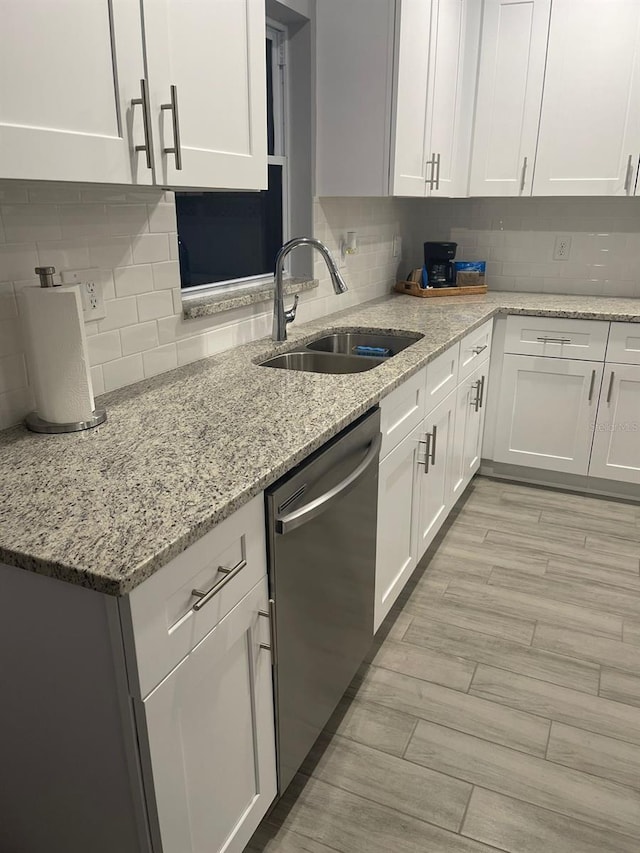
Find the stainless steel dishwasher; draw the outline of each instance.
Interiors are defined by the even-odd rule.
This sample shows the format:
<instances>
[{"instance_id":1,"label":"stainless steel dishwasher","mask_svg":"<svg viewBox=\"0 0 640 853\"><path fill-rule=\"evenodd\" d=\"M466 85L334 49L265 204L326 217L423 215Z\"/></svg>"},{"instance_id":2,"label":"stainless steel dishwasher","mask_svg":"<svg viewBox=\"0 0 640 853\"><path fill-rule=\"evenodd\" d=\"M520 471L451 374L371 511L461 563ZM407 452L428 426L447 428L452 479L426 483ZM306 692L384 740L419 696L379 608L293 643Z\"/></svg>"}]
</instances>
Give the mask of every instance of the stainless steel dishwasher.
<instances>
[{"instance_id":1,"label":"stainless steel dishwasher","mask_svg":"<svg viewBox=\"0 0 640 853\"><path fill-rule=\"evenodd\" d=\"M381 441L380 414L376 408L329 442L267 491L267 510L269 549L269 574L274 626L274 665L279 793L283 794L344 692L372 644L376 540L378 462Z\"/></svg>"}]
</instances>

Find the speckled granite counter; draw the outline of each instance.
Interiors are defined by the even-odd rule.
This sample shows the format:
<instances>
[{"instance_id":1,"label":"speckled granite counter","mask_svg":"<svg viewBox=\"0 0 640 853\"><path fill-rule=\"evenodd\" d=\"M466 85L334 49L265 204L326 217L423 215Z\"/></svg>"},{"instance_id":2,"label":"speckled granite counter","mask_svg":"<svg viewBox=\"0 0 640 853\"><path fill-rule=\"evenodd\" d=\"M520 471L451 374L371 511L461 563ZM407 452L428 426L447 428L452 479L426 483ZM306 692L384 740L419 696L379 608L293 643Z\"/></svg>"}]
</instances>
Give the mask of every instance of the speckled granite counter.
<instances>
[{"instance_id":1,"label":"speckled granite counter","mask_svg":"<svg viewBox=\"0 0 640 853\"><path fill-rule=\"evenodd\" d=\"M62 436L36 436L20 426L0 433L0 470L3 476L0 509L0 561L117 596L130 590L380 400L385 395L463 335L497 313L524 314L640 322L640 300L527 294L493 293L486 296L425 300L398 295L341 312L303 326L289 326L289 342L276 347L266 338L101 397L98 403L108 409L108 423L88 433ZM294 348L328 327L420 331L425 338L369 372L346 375L326 375L265 369L253 363L278 350Z\"/></svg>"}]
</instances>

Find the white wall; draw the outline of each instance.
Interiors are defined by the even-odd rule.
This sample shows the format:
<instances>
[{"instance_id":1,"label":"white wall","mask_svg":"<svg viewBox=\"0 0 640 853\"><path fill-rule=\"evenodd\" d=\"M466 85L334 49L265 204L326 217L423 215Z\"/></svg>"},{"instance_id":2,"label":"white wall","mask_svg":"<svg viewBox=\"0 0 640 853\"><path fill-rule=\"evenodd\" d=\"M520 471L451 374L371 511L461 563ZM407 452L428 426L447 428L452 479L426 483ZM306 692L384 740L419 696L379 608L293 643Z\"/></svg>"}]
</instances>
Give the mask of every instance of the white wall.
<instances>
[{"instance_id":1,"label":"white wall","mask_svg":"<svg viewBox=\"0 0 640 853\"><path fill-rule=\"evenodd\" d=\"M271 303L263 303L196 320L182 320L174 196L159 190L67 184L4 182L0 182L0 429L16 424L33 407L16 296L22 287L37 283L34 266L53 264L58 271L99 266L104 272L107 317L103 320L86 324L95 394L120 387L269 334L271 323ZM375 297L389 290L395 280L396 264L391 256L393 235L400 230L398 203L383 199L326 199L314 202L314 233L336 251L346 230L357 230L362 238L360 252L346 261L345 277L351 288L346 295L335 297L321 259L316 262L313 274L321 281L318 290L300 294L299 322L310 320Z\"/></svg>"},{"instance_id":2,"label":"white wall","mask_svg":"<svg viewBox=\"0 0 640 853\"><path fill-rule=\"evenodd\" d=\"M403 229L406 237L408 266L422 266L423 242L429 240L452 240L458 243L457 260L487 260L487 281L490 289L515 291L640 297L640 198L521 198L505 199L405 200L403 210ZM553 261L553 253L556 235L571 236L571 247L569 260Z\"/></svg>"}]
</instances>

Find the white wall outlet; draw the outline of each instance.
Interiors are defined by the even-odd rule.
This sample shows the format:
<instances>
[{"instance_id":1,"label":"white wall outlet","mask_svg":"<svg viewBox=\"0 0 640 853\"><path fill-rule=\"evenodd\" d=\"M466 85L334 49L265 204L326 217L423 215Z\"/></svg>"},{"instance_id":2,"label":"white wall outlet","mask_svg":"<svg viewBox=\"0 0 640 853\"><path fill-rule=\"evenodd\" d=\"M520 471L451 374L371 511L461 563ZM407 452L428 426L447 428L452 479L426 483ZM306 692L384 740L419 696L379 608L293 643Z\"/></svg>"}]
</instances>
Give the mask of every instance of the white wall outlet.
<instances>
[{"instance_id":1,"label":"white wall outlet","mask_svg":"<svg viewBox=\"0 0 640 853\"><path fill-rule=\"evenodd\" d=\"M104 300L104 295L102 271L96 268L81 270L68 270L61 273L62 284L74 284L79 285L85 322L102 319L107 315Z\"/></svg>"},{"instance_id":2,"label":"white wall outlet","mask_svg":"<svg viewBox=\"0 0 640 853\"><path fill-rule=\"evenodd\" d=\"M395 235L393 239L393 251L392 253L394 258L402 258L402 237L399 235Z\"/></svg>"},{"instance_id":3,"label":"white wall outlet","mask_svg":"<svg viewBox=\"0 0 640 853\"><path fill-rule=\"evenodd\" d=\"M553 256L553 260L568 260L570 255L571 243L571 236L567 235L557 235L555 241Z\"/></svg>"}]
</instances>

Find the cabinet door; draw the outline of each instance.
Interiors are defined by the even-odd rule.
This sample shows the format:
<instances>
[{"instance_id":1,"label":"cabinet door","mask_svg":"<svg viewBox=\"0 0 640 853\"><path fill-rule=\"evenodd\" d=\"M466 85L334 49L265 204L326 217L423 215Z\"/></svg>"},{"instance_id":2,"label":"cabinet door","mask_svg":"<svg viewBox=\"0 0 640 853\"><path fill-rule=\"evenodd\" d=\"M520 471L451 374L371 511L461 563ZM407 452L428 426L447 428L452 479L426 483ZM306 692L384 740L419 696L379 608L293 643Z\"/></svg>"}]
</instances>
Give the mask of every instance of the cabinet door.
<instances>
[{"instance_id":1,"label":"cabinet door","mask_svg":"<svg viewBox=\"0 0 640 853\"><path fill-rule=\"evenodd\" d=\"M414 481L420 460L424 461L423 425L421 424L413 431L380 463L378 486L378 506L374 630L377 630L416 567L416 541L418 514L418 493L414 489Z\"/></svg>"},{"instance_id":2,"label":"cabinet door","mask_svg":"<svg viewBox=\"0 0 640 853\"><path fill-rule=\"evenodd\" d=\"M139 8L128 0L67 0L62 4L44 0L0 0L0 80L0 178L151 184L153 171L147 166L144 152L136 152L134 147L145 144L142 108L131 101L140 97L140 81L144 76L143 47Z\"/></svg>"},{"instance_id":3,"label":"cabinet door","mask_svg":"<svg viewBox=\"0 0 640 853\"><path fill-rule=\"evenodd\" d=\"M509 196L530 195L542 96L547 38L551 0L485 0L483 21L470 183L470 196Z\"/></svg>"},{"instance_id":4,"label":"cabinet door","mask_svg":"<svg viewBox=\"0 0 640 853\"><path fill-rule=\"evenodd\" d=\"M267 610L267 588L265 577L165 679L142 704L142 717L146 726L148 754L151 767L155 806L162 849L166 853L241 853L276 794L275 745L271 659L268 649L261 648L261 642L268 646L268 621L259 614Z\"/></svg>"},{"instance_id":5,"label":"cabinet door","mask_svg":"<svg viewBox=\"0 0 640 853\"><path fill-rule=\"evenodd\" d=\"M540 129L533 190L535 195L633 195L640 150L640 111L637 106L640 99L640 3L634 0L553 0Z\"/></svg>"},{"instance_id":6,"label":"cabinet door","mask_svg":"<svg viewBox=\"0 0 640 853\"><path fill-rule=\"evenodd\" d=\"M417 560L420 559L444 522L452 506L451 477L451 465L453 450L454 426L456 403L456 392L454 391L441 402L425 419L423 423L422 436L425 441L426 459L416 475L416 487L419 491L419 516L418 527Z\"/></svg>"},{"instance_id":7,"label":"cabinet door","mask_svg":"<svg viewBox=\"0 0 640 853\"><path fill-rule=\"evenodd\" d=\"M174 186L250 189L264 189L267 185L265 18L264 1L251 0L143 0L143 19L153 121L157 182ZM162 107L170 104L173 85L176 109ZM178 147L181 154L181 165L177 155L166 151Z\"/></svg>"},{"instance_id":8,"label":"cabinet door","mask_svg":"<svg viewBox=\"0 0 640 853\"><path fill-rule=\"evenodd\" d=\"M456 407L454 436L451 467L451 480L452 500L454 504L462 494L480 466L486 409L487 383L489 372L489 360L485 360L476 370L459 385L456 394Z\"/></svg>"},{"instance_id":9,"label":"cabinet door","mask_svg":"<svg viewBox=\"0 0 640 853\"><path fill-rule=\"evenodd\" d=\"M599 364L574 360L513 355L505 355L498 407L494 457L496 461L569 473L587 474L593 435L593 428L604 367Z\"/></svg>"},{"instance_id":10,"label":"cabinet door","mask_svg":"<svg viewBox=\"0 0 640 853\"><path fill-rule=\"evenodd\" d=\"M427 196L467 196L470 148L477 68L481 4L468 0L437 0L437 20L432 28L426 138L428 159L436 156L435 170L436 182L432 188L427 182Z\"/></svg>"},{"instance_id":11,"label":"cabinet door","mask_svg":"<svg viewBox=\"0 0 640 853\"><path fill-rule=\"evenodd\" d=\"M397 67L395 93L395 112L392 139L392 167L391 194L402 196L424 196L426 192L426 180L431 174L431 166L427 166L426 161L431 159L431 152L425 151L425 142L427 111L427 95L429 88L429 63L433 0L401 0L397 6L396 39L396 59Z\"/></svg>"},{"instance_id":12,"label":"cabinet door","mask_svg":"<svg viewBox=\"0 0 640 853\"><path fill-rule=\"evenodd\" d=\"M640 366L632 365L606 364L603 388L595 426L593 448L589 470L590 476L640 484Z\"/></svg>"}]
</instances>

